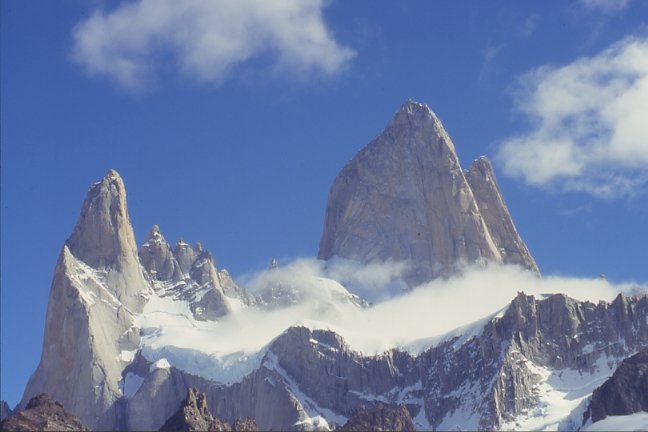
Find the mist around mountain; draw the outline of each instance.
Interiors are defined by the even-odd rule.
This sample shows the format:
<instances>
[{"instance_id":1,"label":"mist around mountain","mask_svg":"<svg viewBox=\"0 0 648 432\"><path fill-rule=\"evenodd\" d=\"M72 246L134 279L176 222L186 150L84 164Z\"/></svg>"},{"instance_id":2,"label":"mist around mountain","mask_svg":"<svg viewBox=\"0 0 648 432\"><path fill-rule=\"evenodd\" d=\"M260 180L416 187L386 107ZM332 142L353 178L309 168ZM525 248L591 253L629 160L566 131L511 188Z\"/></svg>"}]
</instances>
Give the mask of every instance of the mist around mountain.
<instances>
[{"instance_id":1,"label":"mist around mountain","mask_svg":"<svg viewBox=\"0 0 648 432\"><path fill-rule=\"evenodd\" d=\"M450 138L435 114L426 105L407 100L381 134L344 167L331 188L319 257L272 263L269 268L234 280L203 245L178 239L172 246L154 221L145 243L137 246L128 210L125 182L114 169L90 187L75 228L60 253L52 282L41 361L26 388L19 409L24 409L32 397L46 392L92 429L159 430L179 408L193 387L203 394L200 411L232 424L249 416L262 429L331 430L380 405L405 408L416 429L579 429L593 393L627 357L648 346L648 287L635 284L614 284L603 278L588 279L539 275L538 267L512 222L488 159L480 156L467 171L462 169Z\"/></svg>"}]
</instances>

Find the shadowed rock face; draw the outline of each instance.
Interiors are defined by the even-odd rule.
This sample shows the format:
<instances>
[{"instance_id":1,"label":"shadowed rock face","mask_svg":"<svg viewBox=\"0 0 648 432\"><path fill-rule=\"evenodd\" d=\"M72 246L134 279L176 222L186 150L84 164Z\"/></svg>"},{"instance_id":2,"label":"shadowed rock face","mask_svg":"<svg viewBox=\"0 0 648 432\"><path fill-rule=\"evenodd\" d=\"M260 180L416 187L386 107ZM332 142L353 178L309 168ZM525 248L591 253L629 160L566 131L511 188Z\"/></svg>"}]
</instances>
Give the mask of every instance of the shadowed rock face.
<instances>
[{"instance_id":1,"label":"shadowed rock face","mask_svg":"<svg viewBox=\"0 0 648 432\"><path fill-rule=\"evenodd\" d=\"M258 428L254 420L249 419L236 421L232 430L229 424L213 417L210 412L207 403L206 395L192 387L187 391L187 396L176 413L165 422L160 431L257 431Z\"/></svg>"},{"instance_id":2,"label":"shadowed rock face","mask_svg":"<svg viewBox=\"0 0 648 432\"><path fill-rule=\"evenodd\" d=\"M470 172L471 183L461 168L453 143L437 117L426 105L408 101L400 109L383 132L352 159L337 176L329 193L324 228L317 257L327 260L336 256L365 263L389 260L408 261L412 266L405 278L410 285L416 285L434 278L452 273L461 264L490 262L519 264L536 272L537 268L514 227L498 188L489 164L478 163ZM481 207L487 208L486 215L482 214Z\"/></svg>"},{"instance_id":3,"label":"shadowed rock face","mask_svg":"<svg viewBox=\"0 0 648 432\"><path fill-rule=\"evenodd\" d=\"M376 406L359 410L357 414L350 418L339 430L344 431L416 431L410 413L404 405L400 405L395 407L379 404Z\"/></svg>"},{"instance_id":4,"label":"shadowed rock face","mask_svg":"<svg viewBox=\"0 0 648 432\"><path fill-rule=\"evenodd\" d=\"M209 411L204 393L198 392L196 389L192 388L188 390L187 396L177 412L171 417L167 421L160 430L163 431L221 431L230 429L218 419L214 419Z\"/></svg>"},{"instance_id":5,"label":"shadowed rock face","mask_svg":"<svg viewBox=\"0 0 648 432\"><path fill-rule=\"evenodd\" d=\"M594 423L611 415L615 416L626 415L648 410L648 348L644 348L636 354L624 360L608 380L593 392L589 408L584 420L591 418Z\"/></svg>"},{"instance_id":6,"label":"shadowed rock face","mask_svg":"<svg viewBox=\"0 0 648 432\"><path fill-rule=\"evenodd\" d=\"M12 414L12 411L6 401L2 400L0 400L0 421Z\"/></svg>"},{"instance_id":7,"label":"shadowed rock face","mask_svg":"<svg viewBox=\"0 0 648 432\"><path fill-rule=\"evenodd\" d=\"M81 422L78 418L72 415L65 410L62 404L52 399L47 394L41 394L31 399L27 405L25 410L15 413L6 418L0 425L0 430L31 431L90 431Z\"/></svg>"}]
</instances>

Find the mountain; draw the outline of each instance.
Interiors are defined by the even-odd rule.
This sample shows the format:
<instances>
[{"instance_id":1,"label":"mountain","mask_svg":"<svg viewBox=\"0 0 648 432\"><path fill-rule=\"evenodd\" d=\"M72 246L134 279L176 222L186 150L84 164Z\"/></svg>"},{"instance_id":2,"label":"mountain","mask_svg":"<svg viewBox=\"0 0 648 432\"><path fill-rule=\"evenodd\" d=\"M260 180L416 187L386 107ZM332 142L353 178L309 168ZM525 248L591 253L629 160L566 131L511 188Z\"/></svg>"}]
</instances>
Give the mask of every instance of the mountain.
<instances>
[{"instance_id":1,"label":"mountain","mask_svg":"<svg viewBox=\"0 0 648 432\"><path fill-rule=\"evenodd\" d=\"M119 385L122 370L129 360L128 353L139 348L140 336L136 320L151 293L151 289L138 258L137 245L128 213L124 183L116 171L110 169L101 180L90 187L74 230L61 251L55 270L48 304L42 354L37 370L29 380L20 404L21 410L36 394L47 393L73 411L84 423L95 429L113 429L119 422L120 413L118 400L121 396Z\"/></svg>"},{"instance_id":2,"label":"mountain","mask_svg":"<svg viewBox=\"0 0 648 432\"><path fill-rule=\"evenodd\" d=\"M437 116L424 104L406 101L382 133L357 154L336 177L329 194L318 258L326 260L339 257L367 263L391 260L408 262L412 265L405 278L413 286L437 277L450 275L462 264L491 262L517 264L537 273L538 269L526 246L516 231L498 187L492 168L485 157L479 158L467 172L462 171L453 143Z\"/></svg>"},{"instance_id":3,"label":"mountain","mask_svg":"<svg viewBox=\"0 0 648 432\"><path fill-rule=\"evenodd\" d=\"M67 412L61 403L52 399L46 394L41 394L31 399L24 410L13 414L3 420L0 424L0 430L7 431L90 431L80 421L78 418Z\"/></svg>"},{"instance_id":4,"label":"mountain","mask_svg":"<svg viewBox=\"0 0 648 432\"><path fill-rule=\"evenodd\" d=\"M521 289L508 305L485 316L473 316L460 306L451 312L464 317L462 326L445 334L399 334L397 340L385 340L383 322L397 328L418 290L411 291L389 304L370 305L341 284L299 261L291 266L270 268L239 286L224 269L218 269L213 255L199 243L192 245L178 239L173 248L155 224L138 249L128 212L124 182L114 169L90 187L75 228L60 253L52 281L41 360L27 386L18 409L24 410L34 396L47 392L93 430L159 430L174 414L176 420L214 417L237 428L249 427L237 419L253 418L262 430L332 430L351 421L407 424L404 411L395 417L383 407L404 407L417 430L473 429L578 429L595 391L625 359L648 346L648 296L637 290L634 296L619 295L611 302L578 301L563 294L526 296ZM353 197L350 201L334 199L327 216L332 248L353 246L368 259L403 259L402 255L382 255L388 246L412 244L410 282L448 273L461 262L513 263L536 273L536 266L514 228L487 159L479 158L467 172L461 170L452 145L438 120L426 106L408 101L377 140L356 159L369 161L345 167L349 183L364 186L364 195L341 184L335 185L331 197ZM367 223L365 249L350 233ZM617 387L635 402L641 397L628 385ZM525 274L521 283L537 284L540 280ZM369 210L393 215L394 221L379 213L367 220ZM404 199L400 204L389 200L400 194Z\"/></svg>"}]
</instances>

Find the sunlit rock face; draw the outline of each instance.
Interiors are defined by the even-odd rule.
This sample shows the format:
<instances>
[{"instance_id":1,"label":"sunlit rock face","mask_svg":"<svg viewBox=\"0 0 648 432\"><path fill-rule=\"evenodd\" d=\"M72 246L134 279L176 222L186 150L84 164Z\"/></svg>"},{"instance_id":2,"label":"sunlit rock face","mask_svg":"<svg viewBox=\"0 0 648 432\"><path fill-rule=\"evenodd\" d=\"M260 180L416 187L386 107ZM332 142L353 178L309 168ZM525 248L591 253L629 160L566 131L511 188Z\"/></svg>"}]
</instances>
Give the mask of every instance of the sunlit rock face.
<instances>
[{"instance_id":1,"label":"sunlit rock face","mask_svg":"<svg viewBox=\"0 0 648 432\"><path fill-rule=\"evenodd\" d=\"M101 180L90 187L74 230L62 250L55 269L48 305L42 354L39 366L28 382L20 406L24 407L31 398L41 393L47 393L66 407L84 423L95 429L111 430L119 426L121 416L118 401L122 394L119 383L125 360L121 353L138 349L140 340L136 319L152 290L138 259L136 242L128 213L124 183L116 171L110 170Z\"/></svg>"},{"instance_id":2,"label":"sunlit rock face","mask_svg":"<svg viewBox=\"0 0 648 432\"><path fill-rule=\"evenodd\" d=\"M336 256L366 263L390 260L410 262L411 267L405 278L410 285L416 285L439 276L449 275L463 264L494 262L519 264L534 271L537 267L514 227L495 181L490 164L477 162L467 177L460 165L454 145L437 116L424 104L406 101L383 132L356 155L337 176L329 193L323 234L321 239L318 257L326 260Z\"/></svg>"}]
</instances>

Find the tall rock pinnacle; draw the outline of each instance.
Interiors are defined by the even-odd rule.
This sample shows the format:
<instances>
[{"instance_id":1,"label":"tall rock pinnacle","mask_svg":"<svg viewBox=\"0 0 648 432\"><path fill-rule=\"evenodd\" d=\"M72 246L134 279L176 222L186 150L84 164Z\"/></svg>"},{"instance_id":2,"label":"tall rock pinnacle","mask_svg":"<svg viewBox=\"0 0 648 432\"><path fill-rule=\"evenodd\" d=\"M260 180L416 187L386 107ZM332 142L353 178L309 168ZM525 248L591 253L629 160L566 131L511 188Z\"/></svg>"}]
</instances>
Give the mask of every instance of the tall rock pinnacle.
<instances>
[{"instance_id":1,"label":"tall rock pinnacle","mask_svg":"<svg viewBox=\"0 0 648 432\"><path fill-rule=\"evenodd\" d=\"M48 305L42 355L37 369L28 382L21 404L23 408L31 397L44 392L58 400L92 429L111 430L119 427L119 409L116 403L123 393L120 387L121 372L131 352L139 347L139 331L136 318L151 290L138 259L135 241L127 210L124 185L119 175L111 169L101 181L91 186L74 231L63 248L55 269Z\"/></svg>"},{"instance_id":2,"label":"tall rock pinnacle","mask_svg":"<svg viewBox=\"0 0 648 432\"><path fill-rule=\"evenodd\" d=\"M125 187L122 178L115 170L109 170L101 180L90 187L78 220L72 234L66 243L72 255L94 269L106 271L115 295L124 305L135 311L139 311L143 304L141 288L147 285L138 258L138 250L128 212Z\"/></svg>"},{"instance_id":3,"label":"tall rock pinnacle","mask_svg":"<svg viewBox=\"0 0 648 432\"><path fill-rule=\"evenodd\" d=\"M492 238L499 250L505 263L516 264L539 274L539 270L527 247L520 237L509 213L498 186L491 163L485 156L481 156L473 162L469 170L464 173L470 185L482 215L490 232Z\"/></svg>"},{"instance_id":4,"label":"tall rock pinnacle","mask_svg":"<svg viewBox=\"0 0 648 432\"><path fill-rule=\"evenodd\" d=\"M516 240L494 238L481 211L473 190L460 166L454 145L437 116L424 104L407 100L401 107L383 132L356 155L337 176L329 193L324 228L318 256L321 260L337 256L365 263L388 260L407 261L411 266L406 279L412 286L453 272L459 264L482 262L510 262L497 244L516 244ZM505 206L503 211L491 210L492 214L509 216ZM503 200L488 200L499 205L503 205ZM497 229L503 237L507 230Z\"/></svg>"}]
</instances>

